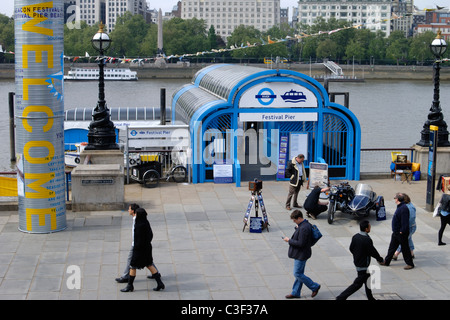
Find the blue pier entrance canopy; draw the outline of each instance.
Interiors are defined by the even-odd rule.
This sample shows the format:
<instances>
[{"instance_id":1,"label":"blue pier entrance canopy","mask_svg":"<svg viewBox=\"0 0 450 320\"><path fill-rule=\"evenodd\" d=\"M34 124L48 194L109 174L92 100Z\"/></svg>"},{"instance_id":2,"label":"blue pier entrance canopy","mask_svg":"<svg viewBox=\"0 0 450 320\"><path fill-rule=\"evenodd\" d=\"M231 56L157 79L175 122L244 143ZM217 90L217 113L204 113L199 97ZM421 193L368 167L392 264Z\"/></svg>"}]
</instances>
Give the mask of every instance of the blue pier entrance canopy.
<instances>
[{"instance_id":1,"label":"blue pier entrance canopy","mask_svg":"<svg viewBox=\"0 0 450 320\"><path fill-rule=\"evenodd\" d=\"M305 155L305 165L308 170L310 162L327 162L330 179L360 180L360 170L361 131L359 121L349 109L343 106L329 101L328 93L321 84L309 76L290 70L278 70L238 65L218 64L200 70L194 77L191 84L187 84L174 93L172 105L172 122L181 121L190 125L192 156L192 183L199 183L214 181L215 173L227 176L239 186L242 181L249 181L255 178L263 180L286 180L285 171L288 161L300 153Z\"/></svg>"}]
</instances>

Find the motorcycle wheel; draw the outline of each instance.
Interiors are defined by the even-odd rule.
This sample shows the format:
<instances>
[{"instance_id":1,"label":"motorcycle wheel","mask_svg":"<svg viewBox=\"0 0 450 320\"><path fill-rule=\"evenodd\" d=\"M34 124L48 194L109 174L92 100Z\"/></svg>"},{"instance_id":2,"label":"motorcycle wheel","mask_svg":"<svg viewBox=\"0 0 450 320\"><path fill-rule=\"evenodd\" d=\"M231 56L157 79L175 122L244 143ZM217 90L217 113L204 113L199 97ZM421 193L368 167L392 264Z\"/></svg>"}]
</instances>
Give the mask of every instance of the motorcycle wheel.
<instances>
[{"instance_id":1,"label":"motorcycle wheel","mask_svg":"<svg viewBox=\"0 0 450 320\"><path fill-rule=\"evenodd\" d=\"M336 211L336 201L335 203L334 201L329 203L328 214L328 223L331 224L332 224L334 220L334 216Z\"/></svg>"}]
</instances>

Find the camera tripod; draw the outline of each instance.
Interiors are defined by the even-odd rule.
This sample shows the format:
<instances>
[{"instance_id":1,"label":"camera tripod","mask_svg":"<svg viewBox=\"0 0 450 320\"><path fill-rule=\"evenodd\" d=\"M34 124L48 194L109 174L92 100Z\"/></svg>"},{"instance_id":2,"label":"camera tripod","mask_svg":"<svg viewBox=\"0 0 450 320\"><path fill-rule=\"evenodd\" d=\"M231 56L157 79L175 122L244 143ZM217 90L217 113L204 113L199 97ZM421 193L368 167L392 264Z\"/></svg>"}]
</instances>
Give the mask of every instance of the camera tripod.
<instances>
[{"instance_id":1,"label":"camera tripod","mask_svg":"<svg viewBox=\"0 0 450 320\"><path fill-rule=\"evenodd\" d=\"M261 221L262 227L261 225L262 229L267 228L267 231L269 231L268 227L269 225L268 218L266 210L263 199L261 190L257 191L251 191L251 196L243 221L244 221L244 225L243 230L244 231L246 226L248 225L250 213L254 203L255 205L255 214L257 218L258 216L258 208L260 205L263 216Z\"/></svg>"}]
</instances>

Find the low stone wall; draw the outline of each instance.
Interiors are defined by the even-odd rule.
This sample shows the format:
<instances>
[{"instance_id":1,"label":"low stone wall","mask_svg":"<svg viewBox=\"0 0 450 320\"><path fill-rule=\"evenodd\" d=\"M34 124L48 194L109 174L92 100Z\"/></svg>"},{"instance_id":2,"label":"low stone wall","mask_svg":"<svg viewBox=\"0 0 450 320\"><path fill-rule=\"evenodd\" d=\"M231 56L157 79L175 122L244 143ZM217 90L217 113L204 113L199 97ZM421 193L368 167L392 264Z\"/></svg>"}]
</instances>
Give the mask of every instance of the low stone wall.
<instances>
[{"instance_id":1,"label":"low stone wall","mask_svg":"<svg viewBox=\"0 0 450 320\"><path fill-rule=\"evenodd\" d=\"M433 76L433 70L432 66L389 66L377 65L373 66L367 65L340 65L343 71L345 76L369 80L432 80ZM129 64L117 65L117 67L123 67L130 68L137 71L139 79L192 79L197 72L210 64L192 63L190 64L167 64L163 67L158 67L154 64L145 64L141 67L136 64ZM289 69L297 71L312 77L323 77L327 71L323 64L295 64L284 64L280 65L280 69ZM15 75L15 68L14 64L0 64L0 80L7 80L14 79ZM450 81L450 67L443 65L440 76L440 81ZM275 66L260 64L251 64L251 66L257 66L263 68L274 68ZM90 64L76 63L75 66L83 67L87 66L91 67L97 65L93 63ZM66 74L74 64L66 63L65 68Z\"/></svg>"}]
</instances>

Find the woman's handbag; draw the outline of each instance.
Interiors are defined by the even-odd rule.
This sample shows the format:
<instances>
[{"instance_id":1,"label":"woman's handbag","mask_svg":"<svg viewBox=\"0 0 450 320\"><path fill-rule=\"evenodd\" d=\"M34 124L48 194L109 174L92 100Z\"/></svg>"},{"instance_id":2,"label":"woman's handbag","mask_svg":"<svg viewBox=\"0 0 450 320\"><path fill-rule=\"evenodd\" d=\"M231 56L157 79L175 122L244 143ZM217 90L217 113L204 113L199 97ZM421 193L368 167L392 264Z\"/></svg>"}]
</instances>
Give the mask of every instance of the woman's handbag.
<instances>
[{"instance_id":1,"label":"woman's handbag","mask_svg":"<svg viewBox=\"0 0 450 320\"><path fill-rule=\"evenodd\" d=\"M433 213L433 217L436 217L440 215L440 205L441 205L439 202L438 204L435 208Z\"/></svg>"}]
</instances>

